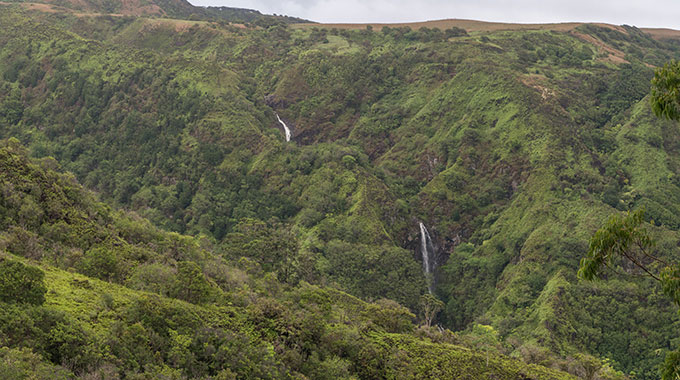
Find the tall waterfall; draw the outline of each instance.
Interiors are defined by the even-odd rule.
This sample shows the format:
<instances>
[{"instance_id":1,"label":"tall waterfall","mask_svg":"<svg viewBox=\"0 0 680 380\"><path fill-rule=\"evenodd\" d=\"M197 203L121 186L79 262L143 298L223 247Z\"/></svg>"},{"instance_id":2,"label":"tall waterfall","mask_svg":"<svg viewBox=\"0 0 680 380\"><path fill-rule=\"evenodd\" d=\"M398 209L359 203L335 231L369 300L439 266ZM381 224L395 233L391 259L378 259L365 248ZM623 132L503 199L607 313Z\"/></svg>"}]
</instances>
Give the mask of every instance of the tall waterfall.
<instances>
[{"instance_id":1,"label":"tall waterfall","mask_svg":"<svg viewBox=\"0 0 680 380\"><path fill-rule=\"evenodd\" d=\"M434 249L430 235L425 226L421 221L419 224L421 236L421 251L423 262L423 267L424 271L428 284L428 289L431 295L433 293L434 285L434 280L433 278L435 266L436 264L434 255L435 255Z\"/></svg>"},{"instance_id":2,"label":"tall waterfall","mask_svg":"<svg viewBox=\"0 0 680 380\"><path fill-rule=\"evenodd\" d=\"M291 132L287 125L285 123L280 117L278 114L279 113L275 113L277 118L279 122L283 127L284 128L286 141L289 142L291 138Z\"/></svg>"}]
</instances>

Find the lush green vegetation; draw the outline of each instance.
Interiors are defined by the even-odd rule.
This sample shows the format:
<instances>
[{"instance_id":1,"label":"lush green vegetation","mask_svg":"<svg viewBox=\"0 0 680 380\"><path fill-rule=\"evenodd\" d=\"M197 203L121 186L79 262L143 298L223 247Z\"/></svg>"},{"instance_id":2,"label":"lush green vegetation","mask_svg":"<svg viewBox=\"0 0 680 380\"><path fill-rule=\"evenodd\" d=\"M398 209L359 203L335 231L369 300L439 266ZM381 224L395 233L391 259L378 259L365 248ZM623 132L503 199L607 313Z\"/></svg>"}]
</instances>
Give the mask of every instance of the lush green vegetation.
<instances>
[{"instance_id":1,"label":"lush green vegetation","mask_svg":"<svg viewBox=\"0 0 680 380\"><path fill-rule=\"evenodd\" d=\"M0 157L0 248L17 256L4 259L44 270L46 303L31 301L18 315L37 329L32 332L3 332L2 336L36 336L23 345L7 339L1 360L23 363L6 371L41 373L63 365L65 376L110 371L124 377L237 377L382 378L395 375L480 378L492 370L498 377L519 378L518 372L546 371L519 361L565 370L581 378L616 378L620 371L639 379L656 379L665 354L678 347L678 316L674 305L643 278L601 283L580 282L575 274L593 231L613 213L645 206L663 257L673 256L680 237L680 134L675 123L655 119L647 98L654 67L680 55L677 44L655 40L636 28L585 25L568 32L537 30L470 33L457 29L328 30L273 22L243 28L204 18L188 20L28 12L17 6L2 6L0 20L0 137L5 138ZM429 299L420 261L419 221L428 227L438 254L434 299ZM71 343L52 342L54 324L64 325ZM275 112L293 129L293 142L285 143ZM457 334L413 327L413 314L418 322L455 330ZM76 180L100 195L103 202L77 185ZM39 300L40 282L26 299ZM157 320L144 320L142 310L152 310ZM234 364L233 352L243 352L243 359Z\"/></svg>"},{"instance_id":2,"label":"lush green vegetation","mask_svg":"<svg viewBox=\"0 0 680 380\"><path fill-rule=\"evenodd\" d=\"M311 285L305 282L293 287L261 271L268 268L244 257L238 262L226 262L194 238L160 231L134 214L113 211L80 187L70 175L56 173L54 160L30 161L16 140L9 140L0 147L1 214L5 225L0 252L0 374L4 378L31 379L80 378L254 379L307 378L330 379L414 377L475 378L490 376L501 379L571 379L566 373L524 364L494 352L494 356L469 350L473 346L468 337L415 326L416 317L407 308L385 298L370 304L340 291ZM495 349L490 342L482 347Z\"/></svg>"},{"instance_id":3,"label":"lush green vegetation","mask_svg":"<svg viewBox=\"0 0 680 380\"><path fill-rule=\"evenodd\" d=\"M619 273L617 269L622 268L626 274L634 274L638 272L655 280L660 283L664 294L672 300L676 306L680 306L680 265L676 262L667 262L665 256L658 256L655 248L656 242L644 226L644 209L632 213L628 212L626 216L616 215L611 218L606 225L595 233L591 239L590 246L587 256L581 260L579 276L588 280L604 277L607 270ZM672 380L680 376L680 364L677 359L680 353L680 348L667 354L662 375L662 380Z\"/></svg>"}]
</instances>

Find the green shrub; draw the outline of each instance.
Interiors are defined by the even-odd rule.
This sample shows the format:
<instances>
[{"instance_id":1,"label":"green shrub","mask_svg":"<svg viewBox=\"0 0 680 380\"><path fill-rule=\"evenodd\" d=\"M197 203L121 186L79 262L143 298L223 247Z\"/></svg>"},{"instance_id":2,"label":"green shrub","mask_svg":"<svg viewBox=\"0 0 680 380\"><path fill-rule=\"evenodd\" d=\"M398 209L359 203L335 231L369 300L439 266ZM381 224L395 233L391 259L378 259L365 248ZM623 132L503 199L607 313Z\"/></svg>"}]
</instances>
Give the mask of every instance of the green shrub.
<instances>
[{"instance_id":1,"label":"green shrub","mask_svg":"<svg viewBox=\"0 0 680 380\"><path fill-rule=\"evenodd\" d=\"M19 262L5 259L0 259L0 301L10 303L27 303L35 305L42 305L45 301L45 294L47 290L44 281L44 273L38 268L25 265Z\"/></svg>"},{"instance_id":2,"label":"green shrub","mask_svg":"<svg viewBox=\"0 0 680 380\"><path fill-rule=\"evenodd\" d=\"M105 248L94 248L87 252L78 266L81 273L93 277L108 281L112 281L119 280L122 276L119 259L113 250Z\"/></svg>"},{"instance_id":3,"label":"green shrub","mask_svg":"<svg viewBox=\"0 0 680 380\"><path fill-rule=\"evenodd\" d=\"M177 276L172 293L174 297L193 303L203 303L212 300L215 291L205 277L201 269L196 263L188 261L178 262Z\"/></svg>"}]
</instances>

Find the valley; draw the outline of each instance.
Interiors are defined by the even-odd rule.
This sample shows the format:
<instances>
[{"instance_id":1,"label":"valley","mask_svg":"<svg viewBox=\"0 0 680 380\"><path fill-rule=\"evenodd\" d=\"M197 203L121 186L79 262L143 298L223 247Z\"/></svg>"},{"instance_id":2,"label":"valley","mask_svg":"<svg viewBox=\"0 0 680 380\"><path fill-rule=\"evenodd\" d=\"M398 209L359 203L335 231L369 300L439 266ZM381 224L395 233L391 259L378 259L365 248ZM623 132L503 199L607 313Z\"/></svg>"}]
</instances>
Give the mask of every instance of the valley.
<instances>
[{"instance_id":1,"label":"valley","mask_svg":"<svg viewBox=\"0 0 680 380\"><path fill-rule=\"evenodd\" d=\"M666 355L678 348L678 309L656 284L628 267L598 283L576 277L592 235L612 215L642 208L660 257L677 262L680 238L680 131L676 122L656 118L650 106L650 82L656 69L680 56L680 31L583 23L506 25L461 19L408 24L322 24L234 8L202 8L177 0L119 3L69 0L42 3L0 2L0 214L0 264L29 273L35 267L44 273L44 301L29 304L9 300L0 317L0 372L20 378L51 378L39 374L60 373L65 378L314 378L657 379Z\"/></svg>"}]
</instances>

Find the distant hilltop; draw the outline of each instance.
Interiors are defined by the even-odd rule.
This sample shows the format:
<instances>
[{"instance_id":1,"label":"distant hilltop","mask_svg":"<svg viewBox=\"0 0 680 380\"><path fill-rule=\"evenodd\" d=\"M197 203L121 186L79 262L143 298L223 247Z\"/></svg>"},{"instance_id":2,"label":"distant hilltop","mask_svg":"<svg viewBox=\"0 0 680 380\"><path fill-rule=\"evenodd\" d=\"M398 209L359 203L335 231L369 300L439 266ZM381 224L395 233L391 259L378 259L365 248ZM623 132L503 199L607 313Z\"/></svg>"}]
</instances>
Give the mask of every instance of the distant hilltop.
<instances>
[{"instance_id":1,"label":"distant hilltop","mask_svg":"<svg viewBox=\"0 0 680 380\"><path fill-rule=\"evenodd\" d=\"M454 28L459 28L469 32L488 32L508 30L550 30L568 32L586 24L590 24L612 29L625 33L625 27L604 23L567 22L561 23L514 23L492 22L464 19L448 19L401 23L319 23L295 17L278 15L266 15L257 10L222 6L216 7L195 6L185 0L111 0L107 1L87 0L40 0L34 1L12 0L0 0L0 5L20 4L28 9L49 12L70 12L82 14L103 15L160 17L200 21L198 20L224 21L238 23L254 23L260 25L279 23L293 24L297 28L317 28L351 30L365 29L369 27L378 30L384 27L397 28L406 27L415 30L422 28L437 28L442 30ZM664 28L638 28L658 40L680 40L680 30Z\"/></svg>"},{"instance_id":2,"label":"distant hilltop","mask_svg":"<svg viewBox=\"0 0 680 380\"><path fill-rule=\"evenodd\" d=\"M405 27L416 30L422 28L436 28L441 29L460 28L470 32L486 32L508 30L540 30L571 31L582 25L591 24L620 31L625 33L624 27L611 24L601 23L568 22L560 23L513 23L491 22L463 19L444 19L419 22L399 23L324 23L319 24L315 23L300 23L295 27L317 27L355 30L369 27L378 30L384 27L396 28ZM676 40L680 40L680 30L669 29L665 28L638 28L657 39Z\"/></svg>"},{"instance_id":3,"label":"distant hilltop","mask_svg":"<svg viewBox=\"0 0 680 380\"><path fill-rule=\"evenodd\" d=\"M256 10L230 7L205 7L195 6L184 0L111 0L107 1L87 0L40 0L36 1L4 0L0 4L19 3L29 9L51 12L66 11L74 11L86 14L102 14L124 16L139 16L162 17L199 20L220 20L232 22L270 22L274 21L288 23L311 23L311 21L285 16L265 15Z\"/></svg>"}]
</instances>

